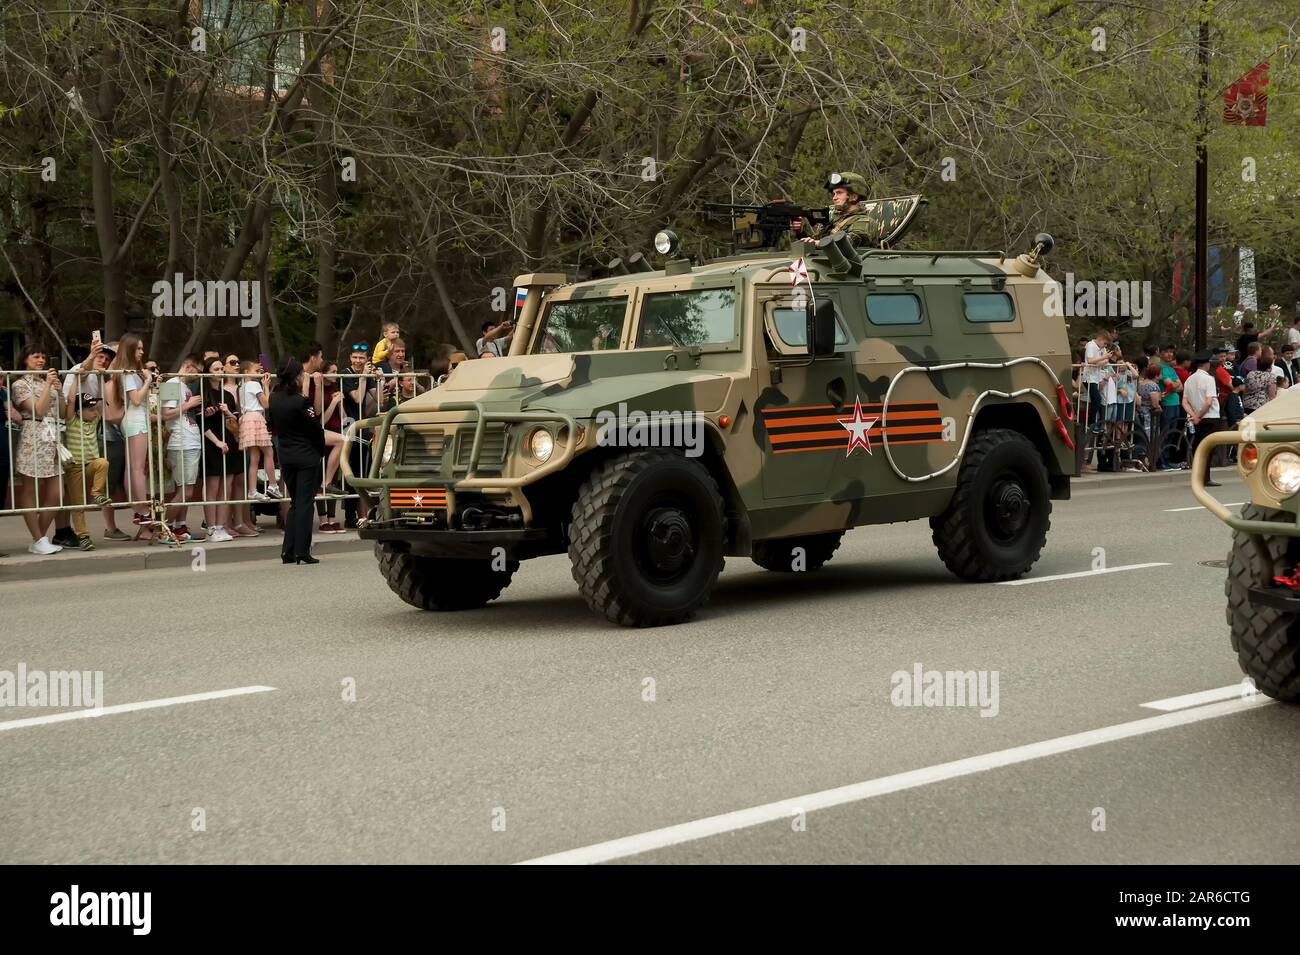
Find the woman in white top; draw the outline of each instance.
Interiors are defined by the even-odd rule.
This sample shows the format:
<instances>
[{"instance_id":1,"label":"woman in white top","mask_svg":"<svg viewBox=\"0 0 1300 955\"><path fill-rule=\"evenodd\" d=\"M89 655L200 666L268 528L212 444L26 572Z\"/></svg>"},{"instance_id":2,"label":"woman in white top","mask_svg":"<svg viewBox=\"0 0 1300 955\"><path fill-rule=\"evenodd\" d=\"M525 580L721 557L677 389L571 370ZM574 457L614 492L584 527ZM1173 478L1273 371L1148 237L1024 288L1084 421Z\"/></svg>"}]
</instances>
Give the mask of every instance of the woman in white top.
<instances>
[{"instance_id":1,"label":"woman in white top","mask_svg":"<svg viewBox=\"0 0 1300 955\"><path fill-rule=\"evenodd\" d=\"M270 376L256 360L246 360L241 367L244 375L239 387L240 407L239 432L239 447L247 453L246 477L248 498L255 501L264 501L282 496L277 486L274 456L271 436L266 424L265 416L270 396ZM265 470L267 483L266 494L257 489L257 475L259 467Z\"/></svg>"},{"instance_id":2,"label":"woman in white top","mask_svg":"<svg viewBox=\"0 0 1300 955\"><path fill-rule=\"evenodd\" d=\"M114 392L112 400L124 408L121 426L126 445L126 482L129 501L136 507L148 502L148 403L153 374L144 368L144 344L139 336L130 333L123 335L118 346L117 356L109 367L108 385ZM138 525L150 519L151 515L136 511L132 522Z\"/></svg>"},{"instance_id":3,"label":"woman in white top","mask_svg":"<svg viewBox=\"0 0 1300 955\"><path fill-rule=\"evenodd\" d=\"M59 439L58 420L66 410L57 371L46 367L46 356L43 348L31 344L20 352L18 365L27 374L13 380L10 390L12 406L24 416L14 467L23 480L15 486L15 502L20 509L26 509L23 517L33 541L29 548L30 553L45 555L58 553L62 548L50 542L47 535L62 498L62 472L58 452ZM38 511L29 509L43 507Z\"/></svg>"}]
</instances>

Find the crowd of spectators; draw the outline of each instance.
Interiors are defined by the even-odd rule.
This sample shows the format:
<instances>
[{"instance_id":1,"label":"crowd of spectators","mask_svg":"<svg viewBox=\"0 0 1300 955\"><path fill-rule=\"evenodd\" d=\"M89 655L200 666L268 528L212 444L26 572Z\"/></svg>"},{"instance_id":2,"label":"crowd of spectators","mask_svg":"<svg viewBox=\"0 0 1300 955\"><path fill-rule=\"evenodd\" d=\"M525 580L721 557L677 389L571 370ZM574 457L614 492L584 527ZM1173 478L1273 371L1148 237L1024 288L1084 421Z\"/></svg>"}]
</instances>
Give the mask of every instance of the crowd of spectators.
<instances>
[{"instance_id":1,"label":"crowd of spectators","mask_svg":"<svg viewBox=\"0 0 1300 955\"><path fill-rule=\"evenodd\" d=\"M1079 339L1076 343L1078 363L1078 407L1084 425L1083 472L1176 470L1189 467L1198 444L1215 431L1230 428L1300 380L1300 321L1299 317L1275 345L1269 343L1270 332L1260 332L1248 321L1237 339L1195 355L1172 344L1145 344L1142 355L1129 360L1114 333L1103 329L1091 339ZM1210 464L1217 466L1235 462L1235 448L1217 449Z\"/></svg>"},{"instance_id":2,"label":"crowd of spectators","mask_svg":"<svg viewBox=\"0 0 1300 955\"><path fill-rule=\"evenodd\" d=\"M101 512L106 541L151 540L160 534L183 542L199 539L217 543L261 535L257 516L274 515L282 527L287 493L281 486L276 436L267 423L272 380L265 356L253 359L211 350L184 359L173 374L161 374L157 363L146 358L143 340L127 333L116 343L93 340L84 359L61 372L52 367L57 356L34 344L23 349L12 372L0 370L0 511L18 511L31 538L30 553L42 555L97 548L84 519L88 509ZM386 322L375 345L357 341L347 351L343 370L314 342L301 352L301 391L325 431L321 492L316 502L320 533L341 533L366 516L364 504L344 486L340 467L345 431L353 424L441 383L468 355L449 346L438 347L427 371L413 369L398 323ZM512 321L484 322L475 358L499 357L509 349ZM369 469L368 433L352 445L349 466L358 474ZM201 508L200 527L190 529L190 513ZM344 524L337 522L339 500L343 502Z\"/></svg>"}]
</instances>

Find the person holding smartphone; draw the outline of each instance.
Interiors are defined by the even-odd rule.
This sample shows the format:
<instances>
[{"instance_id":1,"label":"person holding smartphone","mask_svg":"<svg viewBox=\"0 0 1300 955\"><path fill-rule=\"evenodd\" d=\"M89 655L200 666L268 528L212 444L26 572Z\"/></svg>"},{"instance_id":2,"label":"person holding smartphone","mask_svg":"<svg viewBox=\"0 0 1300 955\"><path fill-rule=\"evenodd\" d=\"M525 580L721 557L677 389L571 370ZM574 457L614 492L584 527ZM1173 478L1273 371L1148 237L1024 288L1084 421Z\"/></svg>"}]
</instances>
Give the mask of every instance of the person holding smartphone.
<instances>
[{"instance_id":1,"label":"person holding smartphone","mask_svg":"<svg viewBox=\"0 0 1300 955\"><path fill-rule=\"evenodd\" d=\"M113 504L108 495L109 464L103 438L102 421L103 376L116 352L104 347L97 331L93 336L89 356L71 370L64 380L63 396L68 412L66 427L66 444L74 463L64 473L65 492L71 508L67 515L71 526L57 529L51 542L63 546L76 547L87 552L96 548L87 531L83 508L88 498L101 509Z\"/></svg>"},{"instance_id":2,"label":"person holding smartphone","mask_svg":"<svg viewBox=\"0 0 1300 955\"><path fill-rule=\"evenodd\" d=\"M23 420L14 468L23 479L16 492L17 506L27 512L22 515L33 540L28 549L30 553L45 556L59 553L63 548L51 542L47 535L62 498L62 470L59 459L59 421L66 410L57 370L46 367L46 349L36 345L28 345L19 354L19 367L25 374L13 381L11 399Z\"/></svg>"}]
</instances>

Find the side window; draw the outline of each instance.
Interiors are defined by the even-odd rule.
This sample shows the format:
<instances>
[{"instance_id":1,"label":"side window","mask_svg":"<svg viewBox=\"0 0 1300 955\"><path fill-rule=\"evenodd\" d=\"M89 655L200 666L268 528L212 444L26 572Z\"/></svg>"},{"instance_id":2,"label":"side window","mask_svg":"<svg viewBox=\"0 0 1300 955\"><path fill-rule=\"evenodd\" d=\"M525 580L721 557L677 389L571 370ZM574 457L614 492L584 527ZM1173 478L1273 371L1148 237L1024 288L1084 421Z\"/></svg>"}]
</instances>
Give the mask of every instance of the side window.
<instances>
[{"instance_id":1,"label":"side window","mask_svg":"<svg viewBox=\"0 0 1300 955\"><path fill-rule=\"evenodd\" d=\"M978 323L1002 323L1015 321L1014 305L1010 296L1005 292L982 292L966 292L963 296L963 307L965 316L968 321Z\"/></svg>"},{"instance_id":2,"label":"side window","mask_svg":"<svg viewBox=\"0 0 1300 955\"><path fill-rule=\"evenodd\" d=\"M922 323L922 309L919 297L911 293L869 293L866 297L866 311L869 322L875 325L913 325Z\"/></svg>"},{"instance_id":3,"label":"side window","mask_svg":"<svg viewBox=\"0 0 1300 955\"><path fill-rule=\"evenodd\" d=\"M806 309L782 306L773 309L773 323L777 334L783 344L800 349L807 348L806 332L807 327ZM848 340L837 308L836 346L848 345Z\"/></svg>"},{"instance_id":4,"label":"side window","mask_svg":"<svg viewBox=\"0 0 1300 955\"><path fill-rule=\"evenodd\" d=\"M733 288L723 288L652 294L645 296L636 342L637 348L668 346L687 347L730 344L736 337L736 295Z\"/></svg>"}]
</instances>

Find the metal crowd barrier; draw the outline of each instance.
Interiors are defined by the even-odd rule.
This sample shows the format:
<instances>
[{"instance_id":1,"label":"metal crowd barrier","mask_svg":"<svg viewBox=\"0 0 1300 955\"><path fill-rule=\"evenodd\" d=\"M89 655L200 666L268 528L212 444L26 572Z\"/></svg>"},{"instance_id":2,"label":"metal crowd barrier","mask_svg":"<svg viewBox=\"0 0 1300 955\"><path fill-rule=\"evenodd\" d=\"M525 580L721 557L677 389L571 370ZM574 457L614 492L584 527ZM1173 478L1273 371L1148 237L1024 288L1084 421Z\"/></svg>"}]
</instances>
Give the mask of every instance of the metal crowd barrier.
<instances>
[{"instance_id":1,"label":"metal crowd barrier","mask_svg":"<svg viewBox=\"0 0 1300 955\"><path fill-rule=\"evenodd\" d=\"M1111 362L1096 366L1076 363L1076 434L1077 462L1081 473L1085 464L1094 464L1100 471L1104 458L1110 470L1155 470L1161 459L1185 465L1190 459L1188 452L1190 442L1185 433L1185 422L1180 408L1179 417L1173 425L1165 425L1161 410L1153 408L1146 418L1139 414L1138 402L1143 368L1140 362ZM1121 395L1121 390L1128 390L1127 396ZM1116 401L1107 400L1112 393Z\"/></svg>"},{"instance_id":2,"label":"metal crowd barrier","mask_svg":"<svg viewBox=\"0 0 1300 955\"><path fill-rule=\"evenodd\" d=\"M53 527L71 525L78 537L85 536L84 513L102 509L108 527L178 544L173 529L183 524L198 538L198 522L189 521L190 508L201 505L209 528L239 526L256 528L256 508L288 509L287 488L278 499L266 491L279 482L278 453L273 447L268 469L262 451L255 476L249 480L250 448L239 447L238 432L219 410L219 396L240 420L239 393L241 383L263 378L256 374L164 374L153 379L145 400L146 432L127 438L124 412L105 401L107 381L120 382L130 371L93 370L56 372L58 386L44 372L0 371L0 387L4 388L3 430L0 434L0 516L36 517L54 512ZM331 520L340 499L346 508L366 506L355 492L343 486L344 472L339 464L346 432L353 421L373 416L389 407L395 394L405 398L437 386L429 372L357 375L348 371L323 377L315 405L326 431L327 453L322 462L322 490L317 497L317 512ZM165 415L168 406L196 395L204 399L191 413L199 428L197 475L193 484L177 483L176 467L186 470L185 449L169 446L180 429ZM362 398L361 415L344 415L343 383ZM368 445L363 439L353 451L354 469L363 474L369 471ZM238 465L212 441L220 434L237 453ZM35 413L49 380L50 396L44 416ZM211 427L220 412L226 429ZM223 395L218 395L212 381L220 379ZM219 460L220 472L209 466Z\"/></svg>"}]
</instances>

